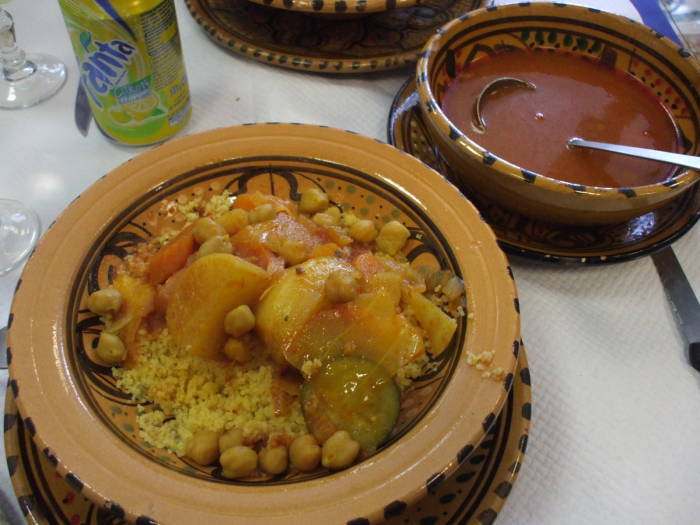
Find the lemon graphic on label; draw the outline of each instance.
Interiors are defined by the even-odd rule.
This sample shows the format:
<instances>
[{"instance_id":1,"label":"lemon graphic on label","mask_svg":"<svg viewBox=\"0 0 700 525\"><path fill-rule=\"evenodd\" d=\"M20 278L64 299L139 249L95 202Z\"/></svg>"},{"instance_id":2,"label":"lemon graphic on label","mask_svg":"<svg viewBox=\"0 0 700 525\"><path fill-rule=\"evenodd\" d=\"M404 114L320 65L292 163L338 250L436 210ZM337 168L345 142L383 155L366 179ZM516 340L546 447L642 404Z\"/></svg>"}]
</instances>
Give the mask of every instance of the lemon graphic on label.
<instances>
[{"instance_id":1,"label":"lemon graphic on label","mask_svg":"<svg viewBox=\"0 0 700 525\"><path fill-rule=\"evenodd\" d=\"M131 120L131 116L122 109L119 105L110 109L109 113L114 122L121 123L127 123Z\"/></svg>"},{"instance_id":2,"label":"lemon graphic on label","mask_svg":"<svg viewBox=\"0 0 700 525\"><path fill-rule=\"evenodd\" d=\"M157 96L153 93L150 93L149 95L136 101L122 105L125 109L135 120L140 121L149 116L158 105L159 101Z\"/></svg>"}]
</instances>

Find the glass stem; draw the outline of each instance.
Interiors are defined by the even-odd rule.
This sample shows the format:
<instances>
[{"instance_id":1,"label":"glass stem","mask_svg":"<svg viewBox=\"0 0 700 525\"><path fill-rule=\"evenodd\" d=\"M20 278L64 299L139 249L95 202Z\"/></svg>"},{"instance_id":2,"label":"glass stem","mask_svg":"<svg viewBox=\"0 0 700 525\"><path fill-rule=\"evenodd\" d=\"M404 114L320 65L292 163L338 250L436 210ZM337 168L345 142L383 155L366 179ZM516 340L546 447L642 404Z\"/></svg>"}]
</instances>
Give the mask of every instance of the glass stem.
<instances>
[{"instance_id":1,"label":"glass stem","mask_svg":"<svg viewBox=\"0 0 700 525\"><path fill-rule=\"evenodd\" d=\"M16 42L13 19L8 12L0 8L0 63L2 64L3 76L6 81L18 81L34 73L36 69L35 65L31 62L26 60L24 51L17 46Z\"/></svg>"}]
</instances>

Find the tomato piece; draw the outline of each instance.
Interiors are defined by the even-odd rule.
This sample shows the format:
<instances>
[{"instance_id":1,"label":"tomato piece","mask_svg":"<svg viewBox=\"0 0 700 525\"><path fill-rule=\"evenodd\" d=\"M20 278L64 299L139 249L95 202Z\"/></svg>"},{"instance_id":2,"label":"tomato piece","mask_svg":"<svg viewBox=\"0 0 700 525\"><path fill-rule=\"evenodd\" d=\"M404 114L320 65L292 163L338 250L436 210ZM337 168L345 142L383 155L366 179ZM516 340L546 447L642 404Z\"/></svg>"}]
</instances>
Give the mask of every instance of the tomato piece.
<instances>
[{"instance_id":1,"label":"tomato piece","mask_svg":"<svg viewBox=\"0 0 700 525\"><path fill-rule=\"evenodd\" d=\"M368 251L361 254L354 258L352 264L366 277L370 276L374 274L387 271L387 269L380 259L378 258L372 253Z\"/></svg>"}]
</instances>

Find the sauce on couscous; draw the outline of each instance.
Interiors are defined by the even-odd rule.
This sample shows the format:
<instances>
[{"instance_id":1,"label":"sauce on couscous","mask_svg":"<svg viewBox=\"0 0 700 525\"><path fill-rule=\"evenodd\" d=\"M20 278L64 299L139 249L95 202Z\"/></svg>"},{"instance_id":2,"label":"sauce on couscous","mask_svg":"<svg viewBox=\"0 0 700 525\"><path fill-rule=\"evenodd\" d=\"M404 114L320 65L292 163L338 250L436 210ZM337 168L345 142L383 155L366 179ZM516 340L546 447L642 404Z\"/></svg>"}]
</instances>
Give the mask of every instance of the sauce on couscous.
<instances>
[{"instance_id":1,"label":"sauce on couscous","mask_svg":"<svg viewBox=\"0 0 700 525\"><path fill-rule=\"evenodd\" d=\"M402 254L412 232L396 220L380 226L339 210L322 190L315 188L302 192L298 203L259 193L217 196L204 203L179 203L180 210L188 219L184 229L164 232L129 256L109 287L91 294L86 305L106 322L95 349L98 359L111 366L116 385L139 402L138 423L142 439L201 465L217 464L223 478L245 479L260 473L273 476L295 471L344 468L369 455L390 436L401 410L401 393L416 378L435 367L434 359L447 349L464 309L464 285L456 276L444 271L426 273L412 267Z\"/></svg>"}]
</instances>

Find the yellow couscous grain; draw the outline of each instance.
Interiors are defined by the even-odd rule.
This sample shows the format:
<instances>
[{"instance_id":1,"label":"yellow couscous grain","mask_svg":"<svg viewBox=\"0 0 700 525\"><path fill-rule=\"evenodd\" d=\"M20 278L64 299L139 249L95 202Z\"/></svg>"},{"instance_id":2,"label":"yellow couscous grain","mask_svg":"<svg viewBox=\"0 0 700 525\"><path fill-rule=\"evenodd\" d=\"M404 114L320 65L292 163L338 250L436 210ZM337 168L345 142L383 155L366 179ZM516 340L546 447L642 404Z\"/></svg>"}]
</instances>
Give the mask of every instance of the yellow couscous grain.
<instances>
[{"instance_id":1,"label":"yellow couscous grain","mask_svg":"<svg viewBox=\"0 0 700 525\"><path fill-rule=\"evenodd\" d=\"M200 430L224 431L234 427L242 428L252 434L264 427L269 435L288 435L293 437L307 432L299 401L292 403L286 415L276 415L271 394L273 375L272 366L254 360L244 365L212 361L178 351L166 329L157 338L141 342L138 363L133 369L113 368L118 387L130 394L137 401L152 401L155 408L142 410L138 417L142 438L152 445L169 449L178 455L183 455L188 441Z\"/></svg>"}]
</instances>

